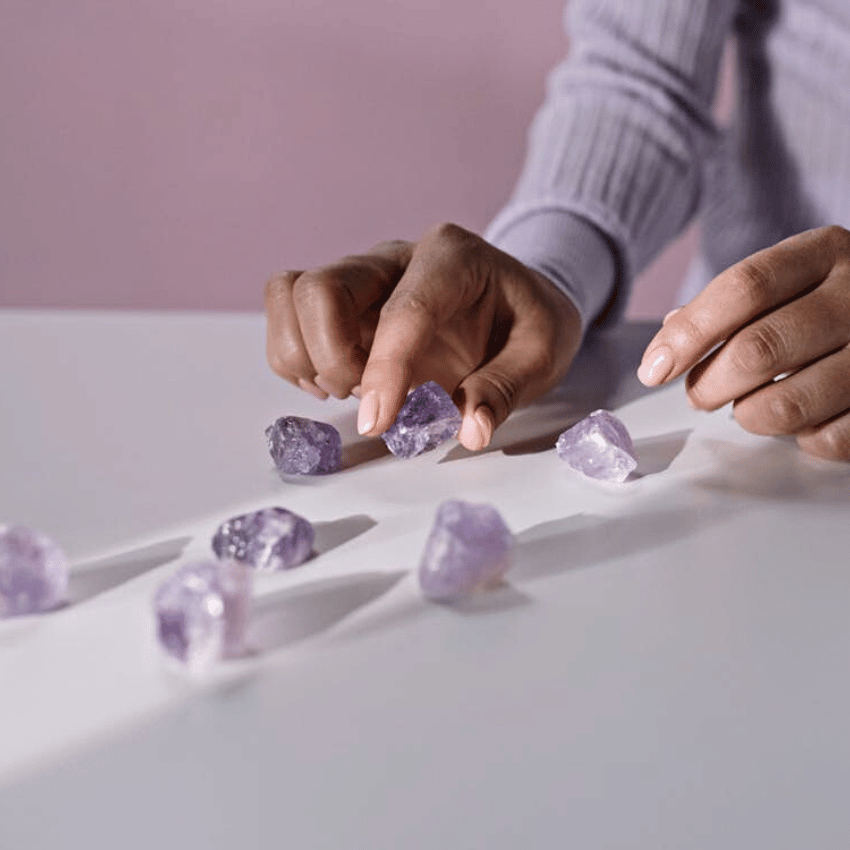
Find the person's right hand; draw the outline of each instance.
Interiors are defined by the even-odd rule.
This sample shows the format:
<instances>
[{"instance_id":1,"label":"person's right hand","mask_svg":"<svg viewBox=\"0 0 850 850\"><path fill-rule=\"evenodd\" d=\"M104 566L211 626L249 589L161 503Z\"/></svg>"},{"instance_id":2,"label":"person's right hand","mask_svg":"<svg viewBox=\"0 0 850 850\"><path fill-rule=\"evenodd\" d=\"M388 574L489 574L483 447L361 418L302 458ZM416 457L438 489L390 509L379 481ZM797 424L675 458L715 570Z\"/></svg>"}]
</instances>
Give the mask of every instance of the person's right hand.
<instances>
[{"instance_id":1,"label":"person's right hand","mask_svg":"<svg viewBox=\"0 0 850 850\"><path fill-rule=\"evenodd\" d=\"M419 243L398 241L381 243L367 254L346 257L334 264L310 271L289 271L271 279L266 286L267 356L272 369L284 379L322 398L360 396L358 427L361 434L379 435L393 423L410 388L433 379L451 393L464 418L458 438L471 451L486 447L494 431L516 406L530 402L551 389L569 367L580 344L581 324L577 309L547 278L459 226L448 224L432 228Z\"/></svg>"}]
</instances>

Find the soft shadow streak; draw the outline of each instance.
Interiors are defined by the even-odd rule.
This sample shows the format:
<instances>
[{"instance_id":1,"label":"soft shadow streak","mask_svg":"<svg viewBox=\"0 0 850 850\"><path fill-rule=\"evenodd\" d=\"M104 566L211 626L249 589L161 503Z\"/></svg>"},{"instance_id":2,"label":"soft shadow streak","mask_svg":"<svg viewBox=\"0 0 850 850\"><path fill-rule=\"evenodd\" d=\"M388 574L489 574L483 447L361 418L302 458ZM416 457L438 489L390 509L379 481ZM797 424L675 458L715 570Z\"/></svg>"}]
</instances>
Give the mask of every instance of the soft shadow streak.
<instances>
[{"instance_id":1,"label":"soft shadow streak","mask_svg":"<svg viewBox=\"0 0 850 850\"><path fill-rule=\"evenodd\" d=\"M371 516L363 514L357 514L333 521L323 522L317 522L313 524L315 535L313 549L316 556L324 554L344 544L366 532L378 524Z\"/></svg>"},{"instance_id":2,"label":"soft shadow streak","mask_svg":"<svg viewBox=\"0 0 850 850\"><path fill-rule=\"evenodd\" d=\"M152 545L94 561L88 562L73 568L69 583L68 599L71 604L80 603L121 585L145 573L180 557L192 538L187 536L162 541Z\"/></svg>"},{"instance_id":3,"label":"soft shadow streak","mask_svg":"<svg viewBox=\"0 0 850 850\"><path fill-rule=\"evenodd\" d=\"M632 475L637 478L656 474L667 470L683 449L693 429L686 429L642 439L635 442L635 451L638 462L637 468Z\"/></svg>"},{"instance_id":4,"label":"soft shadow streak","mask_svg":"<svg viewBox=\"0 0 850 850\"><path fill-rule=\"evenodd\" d=\"M286 589L256 601L248 638L249 647L259 652L269 652L291 645L322 633L360 608L372 602L389 591L406 574L402 571L390 573L365 573L322 580Z\"/></svg>"}]
</instances>

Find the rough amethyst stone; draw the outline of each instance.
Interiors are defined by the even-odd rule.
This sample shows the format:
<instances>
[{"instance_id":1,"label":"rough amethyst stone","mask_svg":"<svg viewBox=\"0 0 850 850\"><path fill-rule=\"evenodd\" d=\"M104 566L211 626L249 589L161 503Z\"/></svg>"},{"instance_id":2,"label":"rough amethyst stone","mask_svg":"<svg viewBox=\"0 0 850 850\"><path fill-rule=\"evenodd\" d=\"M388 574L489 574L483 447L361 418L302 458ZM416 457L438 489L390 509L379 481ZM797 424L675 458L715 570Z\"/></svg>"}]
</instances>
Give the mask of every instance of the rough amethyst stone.
<instances>
[{"instance_id":1,"label":"rough amethyst stone","mask_svg":"<svg viewBox=\"0 0 850 850\"><path fill-rule=\"evenodd\" d=\"M442 443L456 436L462 421L460 412L444 389L436 382L427 382L413 390L408 396L395 422L382 436L387 446L394 455L405 458L409 458L435 448Z\"/></svg>"},{"instance_id":2,"label":"rough amethyst stone","mask_svg":"<svg viewBox=\"0 0 850 850\"><path fill-rule=\"evenodd\" d=\"M262 571L284 570L297 566L307 560L311 555L314 538L314 528L308 520L284 508L271 507L262 510L234 517L224 522L218 529L212 539L212 549L219 558L230 558Z\"/></svg>"},{"instance_id":3,"label":"rough amethyst stone","mask_svg":"<svg viewBox=\"0 0 850 850\"><path fill-rule=\"evenodd\" d=\"M250 617L251 589L251 571L243 565L231 560L223 561L210 560L185 564L159 587L154 598L154 606L158 624L158 638L166 653L191 668L203 668L219 659L239 656L244 649L246 632Z\"/></svg>"},{"instance_id":4,"label":"rough amethyst stone","mask_svg":"<svg viewBox=\"0 0 850 850\"><path fill-rule=\"evenodd\" d=\"M68 584L69 566L66 556L53 540L39 531L23 526L10 526L0 525L0 618L43 612L55 608L64 601Z\"/></svg>"},{"instance_id":5,"label":"rough amethyst stone","mask_svg":"<svg viewBox=\"0 0 850 850\"><path fill-rule=\"evenodd\" d=\"M594 479L622 483L637 466L632 440L624 424L610 412L601 409L595 411L560 435L556 445L557 455L571 467Z\"/></svg>"},{"instance_id":6,"label":"rough amethyst stone","mask_svg":"<svg viewBox=\"0 0 850 850\"><path fill-rule=\"evenodd\" d=\"M439 600L449 599L497 582L511 566L515 542L512 534L496 509L486 504L473 504L458 500L448 500L439 505L434 523L426 543L419 569L419 581L423 593L428 599Z\"/></svg>"},{"instance_id":7,"label":"rough amethyst stone","mask_svg":"<svg viewBox=\"0 0 850 850\"><path fill-rule=\"evenodd\" d=\"M265 430L270 453L279 472L288 475L316 475L332 473L338 471L341 465L341 438L337 429L326 423L293 416L286 416L278 419Z\"/></svg>"}]
</instances>

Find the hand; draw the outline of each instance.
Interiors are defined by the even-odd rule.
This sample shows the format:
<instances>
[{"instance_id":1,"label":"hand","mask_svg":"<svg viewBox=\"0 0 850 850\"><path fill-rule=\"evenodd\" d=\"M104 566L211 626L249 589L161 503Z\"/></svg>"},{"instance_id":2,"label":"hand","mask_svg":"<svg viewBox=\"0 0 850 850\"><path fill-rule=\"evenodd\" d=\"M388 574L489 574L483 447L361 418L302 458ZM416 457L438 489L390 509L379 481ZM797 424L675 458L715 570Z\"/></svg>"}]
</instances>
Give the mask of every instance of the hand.
<instances>
[{"instance_id":1,"label":"hand","mask_svg":"<svg viewBox=\"0 0 850 850\"><path fill-rule=\"evenodd\" d=\"M697 409L714 410L733 400L735 418L747 431L767 435L794 435L802 451L827 459L850 461L850 232L835 225L802 233L754 254L719 274L694 301L667 316L662 328L648 346L637 374L647 386L662 384L690 370L686 383L689 400Z\"/></svg>"},{"instance_id":2,"label":"hand","mask_svg":"<svg viewBox=\"0 0 850 850\"><path fill-rule=\"evenodd\" d=\"M461 227L449 224L431 229L420 242L383 242L366 255L351 256L313 271L290 271L272 279L266 286L267 356L272 369L282 377L320 397L360 395L358 429L362 434L379 435L394 422L409 388L433 379L451 393L464 418L458 437L464 446L474 451L488 445L494 430L518 404L528 403L548 391L567 370L580 344L580 318L573 304L543 276Z\"/></svg>"}]
</instances>

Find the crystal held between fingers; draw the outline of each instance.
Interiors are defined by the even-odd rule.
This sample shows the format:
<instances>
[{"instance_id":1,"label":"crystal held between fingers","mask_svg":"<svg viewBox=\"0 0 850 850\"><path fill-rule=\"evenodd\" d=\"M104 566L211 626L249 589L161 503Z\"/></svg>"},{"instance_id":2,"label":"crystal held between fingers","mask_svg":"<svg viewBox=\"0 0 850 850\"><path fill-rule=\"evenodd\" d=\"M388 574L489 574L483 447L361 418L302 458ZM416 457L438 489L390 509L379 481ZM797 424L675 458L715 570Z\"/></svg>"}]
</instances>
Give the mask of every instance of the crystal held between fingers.
<instances>
[{"instance_id":1,"label":"crystal held between fingers","mask_svg":"<svg viewBox=\"0 0 850 850\"><path fill-rule=\"evenodd\" d=\"M286 416L278 419L265 430L269 450L278 471L284 475L320 475L334 473L341 468L341 438L338 430L329 424L296 416Z\"/></svg>"},{"instance_id":2,"label":"crystal held between fingers","mask_svg":"<svg viewBox=\"0 0 850 850\"><path fill-rule=\"evenodd\" d=\"M250 618L252 576L248 567L231 560L220 561L210 560L185 564L159 587L154 598L159 643L168 655L190 668L203 669L218 660L238 656L244 651L246 634Z\"/></svg>"},{"instance_id":3,"label":"crystal held between fingers","mask_svg":"<svg viewBox=\"0 0 850 850\"><path fill-rule=\"evenodd\" d=\"M450 500L442 503L439 507L421 559L418 576L423 595L431 600L448 600L496 583L502 578L512 563L515 544L514 538L498 511L489 504L473 504L458 500Z\"/></svg>"},{"instance_id":4,"label":"crystal held between fingers","mask_svg":"<svg viewBox=\"0 0 850 850\"><path fill-rule=\"evenodd\" d=\"M461 414L446 391L438 384L432 381L423 384L415 389L409 394L394 423L381 437L394 455L405 458L409 458L433 449L457 435L462 422Z\"/></svg>"},{"instance_id":5,"label":"crystal held between fingers","mask_svg":"<svg viewBox=\"0 0 850 850\"><path fill-rule=\"evenodd\" d=\"M559 436L556 446L556 451L561 460L574 469L591 478L613 482L623 482L638 465L632 440L624 424L610 412L601 409L595 411Z\"/></svg>"},{"instance_id":6,"label":"crystal held between fingers","mask_svg":"<svg viewBox=\"0 0 850 850\"><path fill-rule=\"evenodd\" d=\"M311 556L314 539L314 528L308 520L284 508L272 507L234 517L221 524L212 539L212 549L219 558L230 558L261 571L270 571L290 569L301 564Z\"/></svg>"},{"instance_id":7,"label":"crystal held between fingers","mask_svg":"<svg viewBox=\"0 0 850 850\"><path fill-rule=\"evenodd\" d=\"M69 576L69 565L65 554L52 539L37 530L23 526L10 526L0 525L0 618L44 612L55 608L65 600Z\"/></svg>"}]
</instances>

